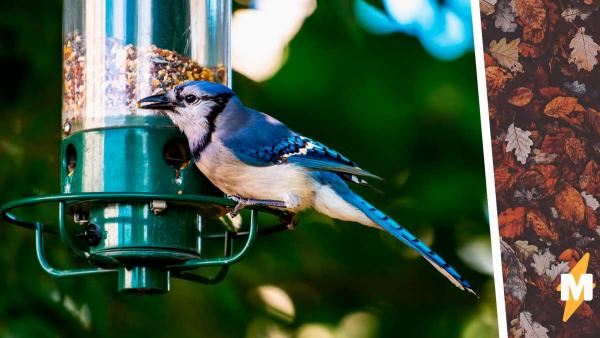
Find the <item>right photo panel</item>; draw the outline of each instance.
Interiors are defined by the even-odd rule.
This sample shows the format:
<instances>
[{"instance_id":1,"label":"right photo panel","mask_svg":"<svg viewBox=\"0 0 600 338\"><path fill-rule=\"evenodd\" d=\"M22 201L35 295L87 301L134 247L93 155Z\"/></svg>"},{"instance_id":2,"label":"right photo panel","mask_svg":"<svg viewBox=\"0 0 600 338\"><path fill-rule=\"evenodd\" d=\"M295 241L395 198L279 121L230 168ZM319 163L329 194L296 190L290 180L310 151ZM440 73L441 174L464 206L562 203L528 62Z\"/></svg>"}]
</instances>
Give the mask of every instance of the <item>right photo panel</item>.
<instances>
[{"instance_id":1,"label":"right photo panel","mask_svg":"<svg viewBox=\"0 0 600 338\"><path fill-rule=\"evenodd\" d=\"M486 141L487 161L493 161L494 196L490 196L490 203L495 203L497 220L499 243L493 243L501 254L501 272L504 297L507 335L515 338L600 337L600 291L596 285L600 280L600 98L600 66L598 62L600 47L600 0L479 0L482 47L478 52L480 73L485 73L490 137Z\"/></svg>"}]
</instances>

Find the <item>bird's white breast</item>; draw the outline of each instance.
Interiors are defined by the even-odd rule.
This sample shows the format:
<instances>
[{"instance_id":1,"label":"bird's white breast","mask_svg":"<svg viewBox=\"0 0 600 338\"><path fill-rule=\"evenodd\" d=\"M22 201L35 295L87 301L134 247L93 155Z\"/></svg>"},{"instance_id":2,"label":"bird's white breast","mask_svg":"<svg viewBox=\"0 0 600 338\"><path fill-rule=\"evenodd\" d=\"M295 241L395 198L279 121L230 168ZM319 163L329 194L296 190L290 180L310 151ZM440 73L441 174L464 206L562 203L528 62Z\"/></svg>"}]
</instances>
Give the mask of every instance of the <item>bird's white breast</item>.
<instances>
[{"instance_id":1,"label":"bird's white breast","mask_svg":"<svg viewBox=\"0 0 600 338\"><path fill-rule=\"evenodd\" d=\"M214 140L206 148L196 164L203 174L216 186L227 194L252 199L284 201L290 210L299 211L312 206L315 194L316 184L305 169L292 164L283 164L260 167L245 164L238 159L218 140Z\"/></svg>"}]
</instances>

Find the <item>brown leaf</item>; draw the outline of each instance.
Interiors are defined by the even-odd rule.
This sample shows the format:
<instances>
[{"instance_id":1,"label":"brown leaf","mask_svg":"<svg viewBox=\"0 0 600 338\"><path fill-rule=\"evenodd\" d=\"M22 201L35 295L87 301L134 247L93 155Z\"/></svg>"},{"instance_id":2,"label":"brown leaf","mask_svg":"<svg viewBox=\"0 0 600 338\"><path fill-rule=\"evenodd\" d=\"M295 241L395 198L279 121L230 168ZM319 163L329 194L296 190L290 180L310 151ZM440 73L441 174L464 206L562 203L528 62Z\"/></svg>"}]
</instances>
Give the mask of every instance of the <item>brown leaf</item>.
<instances>
[{"instance_id":1,"label":"brown leaf","mask_svg":"<svg viewBox=\"0 0 600 338\"><path fill-rule=\"evenodd\" d=\"M533 96L533 92L530 89L526 87L520 87L513 90L510 95L508 102L515 106L522 107L528 104L531 100Z\"/></svg>"},{"instance_id":2,"label":"brown leaf","mask_svg":"<svg viewBox=\"0 0 600 338\"><path fill-rule=\"evenodd\" d=\"M556 195L555 200L555 206L558 211L559 217L560 219L578 224L582 223L584 219L585 213L585 205L581 196L577 190L570 186L566 186L563 190Z\"/></svg>"},{"instance_id":3,"label":"brown leaf","mask_svg":"<svg viewBox=\"0 0 600 338\"><path fill-rule=\"evenodd\" d=\"M600 111L598 111L592 108L587 109L588 116L588 121L591 125L593 129L596 134L596 136L600 137Z\"/></svg>"},{"instance_id":4,"label":"brown leaf","mask_svg":"<svg viewBox=\"0 0 600 338\"><path fill-rule=\"evenodd\" d=\"M525 42L521 42L518 47L519 48L519 52L523 57L530 58L538 58L542 53L540 49L540 48L535 45Z\"/></svg>"},{"instance_id":5,"label":"brown leaf","mask_svg":"<svg viewBox=\"0 0 600 338\"><path fill-rule=\"evenodd\" d=\"M564 149L564 143L567 138L575 136L575 133L569 128L561 128L552 133L548 133L544 138L541 146L541 150L546 153L562 153Z\"/></svg>"},{"instance_id":6,"label":"brown leaf","mask_svg":"<svg viewBox=\"0 0 600 338\"><path fill-rule=\"evenodd\" d=\"M488 95L492 97L496 96L502 92L508 81L513 78L512 74L500 67L496 66L486 67L486 80Z\"/></svg>"},{"instance_id":7,"label":"brown leaf","mask_svg":"<svg viewBox=\"0 0 600 338\"><path fill-rule=\"evenodd\" d=\"M581 256L577 250L570 248L568 248L561 253L558 258L559 260L564 261L569 263L569 267L572 269L577 263L580 260Z\"/></svg>"},{"instance_id":8,"label":"brown leaf","mask_svg":"<svg viewBox=\"0 0 600 338\"><path fill-rule=\"evenodd\" d=\"M579 179L579 185L581 189L586 191L592 193L596 190L600 183L600 173L598 170L598 165L594 160L590 160L586 165Z\"/></svg>"},{"instance_id":9,"label":"brown leaf","mask_svg":"<svg viewBox=\"0 0 600 338\"><path fill-rule=\"evenodd\" d=\"M565 140L565 152L569 159L576 165L582 164L586 161L587 157L584 141L578 138L573 137Z\"/></svg>"},{"instance_id":10,"label":"brown leaf","mask_svg":"<svg viewBox=\"0 0 600 338\"><path fill-rule=\"evenodd\" d=\"M564 96L565 94L563 90L558 87L543 87L538 90L541 96L546 99L552 99L558 96Z\"/></svg>"},{"instance_id":11,"label":"brown leaf","mask_svg":"<svg viewBox=\"0 0 600 338\"><path fill-rule=\"evenodd\" d=\"M546 9L542 0L515 0L515 6L516 14L519 20L523 26L532 28L537 29L545 29Z\"/></svg>"},{"instance_id":12,"label":"brown leaf","mask_svg":"<svg viewBox=\"0 0 600 338\"><path fill-rule=\"evenodd\" d=\"M515 208L511 208L507 209L500 213L499 218L500 236L504 238L514 238L522 234L524 230L525 226L525 213L526 209L523 207L519 207Z\"/></svg>"},{"instance_id":13,"label":"brown leaf","mask_svg":"<svg viewBox=\"0 0 600 338\"><path fill-rule=\"evenodd\" d=\"M545 27L543 28L533 28L529 26L525 26L523 30L523 40L526 41L533 42L531 43L537 44L541 43L544 39L545 35Z\"/></svg>"},{"instance_id":14,"label":"brown leaf","mask_svg":"<svg viewBox=\"0 0 600 338\"><path fill-rule=\"evenodd\" d=\"M486 67L493 66L497 65L495 59L488 54L489 53L484 53L484 62Z\"/></svg>"},{"instance_id":15,"label":"brown leaf","mask_svg":"<svg viewBox=\"0 0 600 338\"><path fill-rule=\"evenodd\" d=\"M527 212L527 225L531 227L536 234L542 238L549 239L554 241L558 240L558 233L554 230L551 227L547 221L546 217L542 213L538 211L530 208Z\"/></svg>"},{"instance_id":16,"label":"brown leaf","mask_svg":"<svg viewBox=\"0 0 600 338\"><path fill-rule=\"evenodd\" d=\"M560 118L566 116L574 110L577 103L577 98L573 97L569 97L559 96L550 101L544 108L544 114L548 116L556 118Z\"/></svg>"},{"instance_id":17,"label":"brown leaf","mask_svg":"<svg viewBox=\"0 0 600 338\"><path fill-rule=\"evenodd\" d=\"M546 24L546 9L542 0L515 0L515 8L518 21L523 27L523 40L535 43L539 43L542 42L545 36Z\"/></svg>"},{"instance_id":18,"label":"brown leaf","mask_svg":"<svg viewBox=\"0 0 600 338\"><path fill-rule=\"evenodd\" d=\"M592 231L595 231L597 226L598 226L596 214L592 208L588 206L586 206L586 224L588 229Z\"/></svg>"},{"instance_id":19,"label":"brown leaf","mask_svg":"<svg viewBox=\"0 0 600 338\"><path fill-rule=\"evenodd\" d=\"M505 190L511 189L516 182L519 177L525 170L520 166L510 166L503 164L496 167L494 171L494 176L496 188L496 192L501 192Z\"/></svg>"},{"instance_id":20,"label":"brown leaf","mask_svg":"<svg viewBox=\"0 0 600 338\"><path fill-rule=\"evenodd\" d=\"M545 177L537 171L533 170L530 170L521 175L517 182L515 190L515 198L523 199L529 201L539 200L543 199L547 197L549 192L547 188L547 181Z\"/></svg>"}]
</instances>

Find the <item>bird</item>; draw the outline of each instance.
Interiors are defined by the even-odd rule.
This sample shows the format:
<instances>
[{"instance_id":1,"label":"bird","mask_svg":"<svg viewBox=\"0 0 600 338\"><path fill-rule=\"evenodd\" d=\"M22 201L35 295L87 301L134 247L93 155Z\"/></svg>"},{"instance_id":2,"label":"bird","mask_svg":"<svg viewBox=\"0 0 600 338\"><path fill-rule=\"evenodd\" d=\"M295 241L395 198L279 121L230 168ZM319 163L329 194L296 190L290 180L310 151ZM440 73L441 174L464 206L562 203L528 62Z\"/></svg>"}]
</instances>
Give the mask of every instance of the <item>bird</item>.
<instances>
[{"instance_id":1,"label":"bird","mask_svg":"<svg viewBox=\"0 0 600 338\"><path fill-rule=\"evenodd\" d=\"M295 216L298 212L311 208L331 218L358 223L386 231L422 256L458 288L477 295L470 283L440 256L402 226L354 192L347 183L362 185L368 184L367 179L380 179L343 155L324 144L295 132L273 117L245 106L237 95L228 87L218 83L203 81L187 81L166 92L145 97L137 102L137 108L159 110L158 114L166 114L187 138L192 158L199 170L217 187L236 202L229 215L234 216L247 206L258 206L279 209L289 214L291 223L296 222Z\"/></svg>"}]
</instances>

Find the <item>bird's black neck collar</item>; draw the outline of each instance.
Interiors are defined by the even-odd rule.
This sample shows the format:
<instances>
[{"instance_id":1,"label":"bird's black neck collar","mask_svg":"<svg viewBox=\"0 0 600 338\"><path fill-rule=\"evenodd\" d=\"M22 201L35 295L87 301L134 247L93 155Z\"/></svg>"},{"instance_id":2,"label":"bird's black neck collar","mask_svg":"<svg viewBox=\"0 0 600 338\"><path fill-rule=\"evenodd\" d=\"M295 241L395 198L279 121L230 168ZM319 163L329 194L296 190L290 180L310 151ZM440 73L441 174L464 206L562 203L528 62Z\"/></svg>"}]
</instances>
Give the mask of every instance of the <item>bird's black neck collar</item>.
<instances>
[{"instance_id":1,"label":"bird's black neck collar","mask_svg":"<svg viewBox=\"0 0 600 338\"><path fill-rule=\"evenodd\" d=\"M233 93L225 93L214 96L207 97L202 99L206 101L210 101L214 103L211 107L210 111L206 117L207 131L198 142L194 145L194 149L192 149L192 154L195 161L199 161L202 153L211 142L212 140L212 136L215 130L215 122L219 114L223 112L229 101L234 95Z\"/></svg>"}]
</instances>

